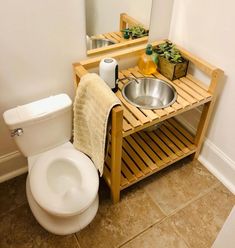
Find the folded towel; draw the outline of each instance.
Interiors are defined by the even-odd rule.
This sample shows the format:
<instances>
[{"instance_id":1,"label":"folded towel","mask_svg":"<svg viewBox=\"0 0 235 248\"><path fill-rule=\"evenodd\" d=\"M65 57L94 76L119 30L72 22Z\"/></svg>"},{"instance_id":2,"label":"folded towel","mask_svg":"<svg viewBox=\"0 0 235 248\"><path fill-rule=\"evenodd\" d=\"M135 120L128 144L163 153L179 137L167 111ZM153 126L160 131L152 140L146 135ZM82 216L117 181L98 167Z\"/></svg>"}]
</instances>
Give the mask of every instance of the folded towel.
<instances>
[{"instance_id":1,"label":"folded towel","mask_svg":"<svg viewBox=\"0 0 235 248\"><path fill-rule=\"evenodd\" d=\"M103 171L105 152L105 144L107 132L108 121L111 110L115 105L121 104L119 100L116 96L107 85L97 74L93 73L88 73L81 78L79 85L77 89L74 104L74 146L79 150L88 155L92 160L102 176Z\"/></svg>"}]
</instances>

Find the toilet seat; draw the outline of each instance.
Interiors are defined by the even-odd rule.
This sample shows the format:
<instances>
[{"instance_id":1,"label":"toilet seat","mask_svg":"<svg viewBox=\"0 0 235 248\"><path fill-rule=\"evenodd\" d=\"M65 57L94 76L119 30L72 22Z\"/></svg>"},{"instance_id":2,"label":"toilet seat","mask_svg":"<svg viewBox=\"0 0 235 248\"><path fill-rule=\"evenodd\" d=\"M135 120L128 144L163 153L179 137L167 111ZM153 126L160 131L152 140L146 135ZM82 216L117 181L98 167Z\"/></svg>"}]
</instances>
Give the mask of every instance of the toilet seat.
<instances>
[{"instance_id":1,"label":"toilet seat","mask_svg":"<svg viewBox=\"0 0 235 248\"><path fill-rule=\"evenodd\" d=\"M63 145L48 151L40 154L30 170L29 181L30 189L35 200L43 209L54 215L62 217L72 216L81 213L87 209L97 196L99 182L97 170L91 160L84 154L73 147L71 143L68 145Z\"/></svg>"}]
</instances>

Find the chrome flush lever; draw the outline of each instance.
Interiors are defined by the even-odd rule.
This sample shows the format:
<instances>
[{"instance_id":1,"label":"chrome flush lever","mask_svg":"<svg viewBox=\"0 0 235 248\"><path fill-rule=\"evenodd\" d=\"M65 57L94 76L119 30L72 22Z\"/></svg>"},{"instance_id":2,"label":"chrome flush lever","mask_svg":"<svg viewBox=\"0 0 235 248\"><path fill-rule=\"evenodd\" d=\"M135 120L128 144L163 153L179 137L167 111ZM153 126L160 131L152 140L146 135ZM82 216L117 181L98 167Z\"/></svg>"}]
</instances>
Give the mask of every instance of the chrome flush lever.
<instances>
[{"instance_id":1,"label":"chrome flush lever","mask_svg":"<svg viewBox=\"0 0 235 248\"><path fill-rule=\"evenodd\" d=\"M14 137L15 135L20 136L23 134L23 129L21 128L16 128L18 129L11 130L11 137Z\"/></svg>"}]
</instances>

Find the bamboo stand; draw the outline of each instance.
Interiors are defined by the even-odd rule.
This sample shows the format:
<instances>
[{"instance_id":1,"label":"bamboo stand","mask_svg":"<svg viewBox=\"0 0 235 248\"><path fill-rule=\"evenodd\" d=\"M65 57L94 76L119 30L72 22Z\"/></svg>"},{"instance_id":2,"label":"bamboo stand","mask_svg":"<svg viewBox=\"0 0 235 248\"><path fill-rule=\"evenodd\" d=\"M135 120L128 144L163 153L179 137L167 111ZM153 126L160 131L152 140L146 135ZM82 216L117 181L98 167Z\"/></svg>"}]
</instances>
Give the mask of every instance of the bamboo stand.
<instances>
[{"instance_id":1,"label":"bamboo stand","mask_svg":"<svg viewBox=\"0 0 235 248\"><path fill-rule=\"evenodd\" d=\"M200 81L193 76L189 74L185 77L172 81L169 80L157 72L150 76L165 80L174 86L178 94L177 101L169 107L157 110L148 110L135 107L126 101L122 96L121 90L124 84L128 81L125 77L143 77L136 67L126 69L119 72L119 89L116 94L122 103L122 106L114 107L112 113L111 149L105 163L104 172L104 178L111 190L112 199L114 203L118 202L120 198L120 191L127 187L160 170L185 157L191 155L195 158L197 158L201 149L214 105L217 93L217 87L219 78L223 75L223 71L194 56L182 48L178 47L184 57L188 59L193 65L208 75L211 79L209 87L206 86ZM203 104L203 109L197 132L195 137L191 134L172 117L176 116ZM75 87L77 87L80 79L89 69L97 67L103 56L82 61L74 64L75 80ZM145 44L137 47L131 48L127 51L121 51L108 55L118 60L134 56L138 56L144 52ZM143 132L142 130L158 123L162 123L160 127L156 130L151 132ZM153 46L158 45L161 41L152 43Z\"/></svg>"}]
</instances>

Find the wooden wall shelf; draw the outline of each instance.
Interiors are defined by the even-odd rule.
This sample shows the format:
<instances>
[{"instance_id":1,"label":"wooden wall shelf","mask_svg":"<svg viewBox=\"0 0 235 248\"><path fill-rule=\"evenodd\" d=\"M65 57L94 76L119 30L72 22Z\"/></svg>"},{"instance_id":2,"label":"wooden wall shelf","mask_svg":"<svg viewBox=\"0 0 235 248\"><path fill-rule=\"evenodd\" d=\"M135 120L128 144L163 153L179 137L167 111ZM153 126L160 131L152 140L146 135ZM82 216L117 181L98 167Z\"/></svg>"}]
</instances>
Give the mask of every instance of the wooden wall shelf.
<instances>
[{"instance_id":1,"label":"wooden wall shelf","mask_svg":"<svg viewBox=\"0 0 235 248\"><path fill-rule=\"evenodd\" d=\"M217 88L219 78L223 75L223 71L198 58L181 48L179 48L184 57L210 77L211 81L208 87L189 73L185 77L172 81L169 80L157 72L150 76L165 80L174 86L178 94L177 101L167 108L156 110L148 110L139 108L132 105L125 100L122 95L121 90L124 84L128 82L128 77L143 77L137 66L119 71L119 89L116 94L121 101L122 106L113 107L112 115L111 144L109 154L105 163L104 172L104 177L111 190L112 197L114 203L119 201L120 197L120 191L127 187L160 170L185 157L193 154L194 159L198 157L205 135L216 98ZM192 136L183 126L174 119L174 117L184 112L197 107L203 105L202 115L199 123L196 135ZM101 56L74 64L75 80L75 86L76 88L81 77L88 72L87 70L98 66L99 62L105 56ZM118 59L139 55L144 52L145 44L138 47L131 48L127 51L122 51L110 54L108 56ZM158 123L162 125L156 130L149 133L143 130ZM162 41L152 42L153 46L158 45Z\"/></svg>"}]
</instances>

